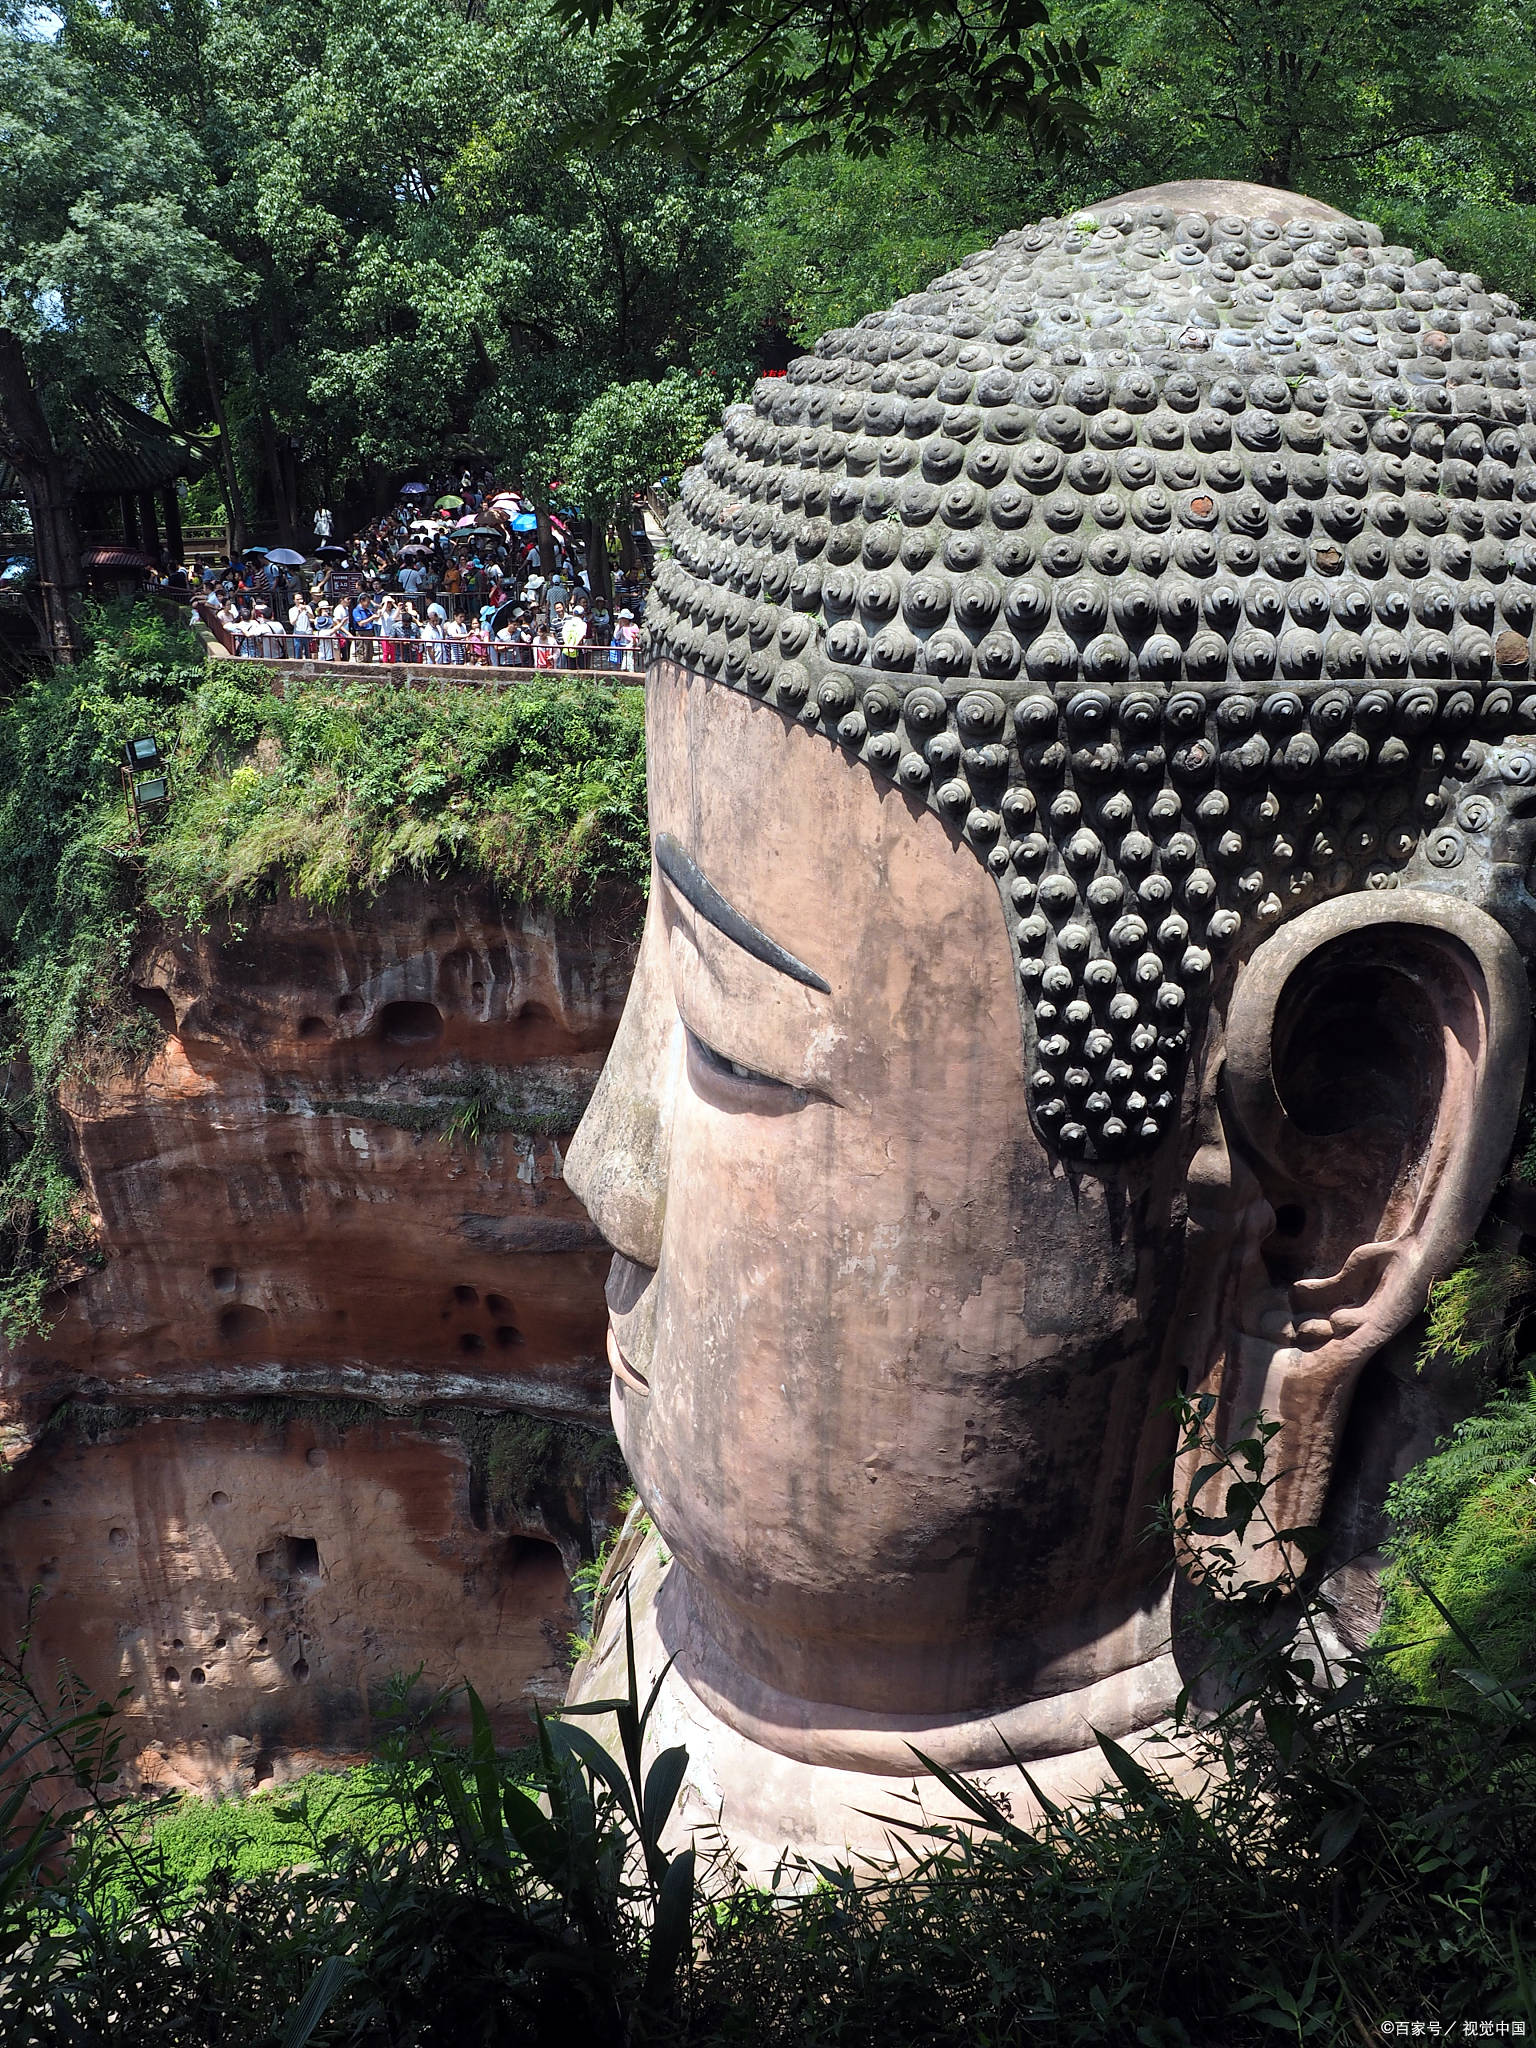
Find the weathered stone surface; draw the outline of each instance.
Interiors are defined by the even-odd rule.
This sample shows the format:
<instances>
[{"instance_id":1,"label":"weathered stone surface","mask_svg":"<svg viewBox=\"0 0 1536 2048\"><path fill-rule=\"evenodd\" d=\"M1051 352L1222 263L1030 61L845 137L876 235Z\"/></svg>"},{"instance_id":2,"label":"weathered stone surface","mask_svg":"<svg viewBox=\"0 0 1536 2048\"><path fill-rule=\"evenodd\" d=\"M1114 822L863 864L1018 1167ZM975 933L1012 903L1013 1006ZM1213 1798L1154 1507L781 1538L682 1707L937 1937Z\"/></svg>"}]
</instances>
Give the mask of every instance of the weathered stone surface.
<instances>
[{"instance_id":1,"label":"weathered stone surface","mask_svg":"<svg viewBox=\"0 0 1536 2048\"><path fill-rule=\"evenodd\" d=\"M240 930L166 934L140 968L139 997L173 1029L145 1072L76 1091L67 1103L106 1264L80 1281L45 1341L27 1340L3 1365L5 1420L19 1436L80 1389L130 1401L248 1398L256 1393L353 1396L405 1407L443 1398L589 1417L602 1412L602 1246L562 1179L563 1145L579 1118L616 1023L633 955L624 918L571 924L499 902L489 889L404 887L330 917L287 902L246 913ZM472 1135L477 1106L490 1106L492 1126L482 1141Z\"/></svg>"},{"instance_id":2,"label":"weathered stone surface","mask_svg":"<svg viewBox=\"0 0 1536 2048\"><path fill-rule=\"evenodd\" d=\"M487 887L408 885L328 914L281 902L204 933L164 932L139 965L137 996L168 1028L146 1070L76 1087L67 1102L104 1263L74 1284L47 1336L26 1340L0 1362L0 1420L12 1473L0 1510L0 1630L14 1641L34 1577L46 1587L34 1656L67 1658L107 1693L131 1686L130 1712L170 1755L150 1773L216 1785L367 1742L370 1686L423 1661L434 1680L469 1675L509 1728L521 1727L529 1697L558 1688L558 1646L569 1626L565 1575L589 1550L616 1483L604 1412L603 1278L609 1254L562 1179L563 1153L610 1041L633 961L632 911L564 922L502 901ZM547 1421L592 1479L500 1499L484 1440L499 1416ZM318 1544L321 1568L274 1583L271 1559L289 1539ZM39 1437L63 1403L71 1420Z\"/></svg>"},{"instance_id":3,"label":"weathered stone surface","mask_svg":"<svg viewBox=\"0 0 1536 2048\"><path fill-rule=\"evenodd\" d=\"M14 1640L32 1587L37 1587L31 1668L46 1686L61 1658L107 1699L128 1687L126 1765L144 1784L234 1790L367 1750L390 1675L423 1666L426 1685L473 1680L509 1741L528 1735L533 1702L553 1703L562 1693L572 1616L562 1555L543 1527L499 1528L472 1504L470 1456L449 1428L362 1421L343 1431L303 1414L291 1419L181 1418L140 1422L44 1444L9 1483L0 1568L0 1624Z\"/></svg>"}]
</instances>

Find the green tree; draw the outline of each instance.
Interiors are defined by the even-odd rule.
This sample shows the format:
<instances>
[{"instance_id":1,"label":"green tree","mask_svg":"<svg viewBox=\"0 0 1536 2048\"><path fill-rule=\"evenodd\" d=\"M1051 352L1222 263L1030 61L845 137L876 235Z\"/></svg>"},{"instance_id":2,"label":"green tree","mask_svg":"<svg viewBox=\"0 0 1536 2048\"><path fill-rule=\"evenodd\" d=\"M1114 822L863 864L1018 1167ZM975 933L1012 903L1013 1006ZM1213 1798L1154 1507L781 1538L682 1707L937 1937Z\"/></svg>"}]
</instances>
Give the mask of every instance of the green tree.
<instances>
[{"instance_id":1,"label":"green tree","mask_svg":"<svg viewBox=\"0 0 1536 2048\"><path fill-rule=\"evenodd\" d=\"M561 450L560 467L565 490L581 503L586 521L594 588L608 588L607 531L616 524L626 554L632 541L630 509L637 494L655 495L663 479L675 480L698 455L718 419L722 394L713 382L676 369L659 381L639 380L609 386L578 415Z\"/></svg>"},{"instance_id":2,"label":"green tree","mask_svg":"<svg viewBox=\"0 0 1536 2048\"><path fill-rule=\"evenodd\" d=\"M57 660L72 662L80 651L78 608L82 579L74 506L83 457L78 421L107 389L142 399L155 379L150 352L167 321L229 289L216 247L189 222L187 206L202 174L196 151L184 132L147 112L111 78L81 62L55 40L26 33L24 18L0 18L0 291L0 452L21 477L35 534L48 648Z\"/></svg>"},{"instance_id":3,"label":"green tree","mask_svg":"<svg viewBox=\"0 0 1536 2048\"><path fill-rule=\"evenodd\" d=\"M1082 133L1069 149L1036 153L1025 126L1009 121L964 143L931 139L909 123L880 156L806 156L781 163L754 216L742 222L741 306L755 318L779 317L803 343L912 289L1010 227L1162 180L1217 177L1287 185L1380 221L1390 234L1476 270L1515 294L1536 292L1536 208L1533 54L1529 0L1508 8L1433 0L1389 0L1366 10L1335 0L1058 0L1055 20L1090 43L1099 72Z\"/></svg>"},{"instance_id":4,"label":"green tree","mask_svg":"<svg viewBox=\"0 0 1536 2048\"><path fill-rule=\"evenodd\" d=\"M881 153L903 133L953 141L991 132L1006 122L1021 126L1034 146L1056 151L1080 133L1093 71L1085 38L1056 25L1049 0L778 0L769 8L750 0L580 0L557 0L567 21L592 29L621 20L627 33L607 47L607 121L704 159L714 147L753 148L773 139L782 148L822 151L837 144L854 154ZM709 115L722 88L733 95L734 108L722 131Z\"/></svg>"},{"instance_id":5,"label":"green tree","mask_svg":"<svg viewBox=\"0 0 1536 2048\"><path fill-rule=\"evenodd\" d=\"M198 218L244 280L245 301L209 332L188 320L179 336L175 402L199 421L223 413L241 480L291 538L303 498L357 491L378 499L406 469L455 463L476 450L514 471L562 440L573 418L605 385L685 367L737 380L750 365L749 338L727 296L737 263L732 223L750 206L762 176L727 158L704 174L671 157L588 139L600 111L603 41L563 30L542 0L491 0L464 10L413 0L382 10L361 0L177 0L111 0L70 15L72 44L99 67L131 76L152 105L196 134L210 171Z\"/></svg>"}]
</instances>

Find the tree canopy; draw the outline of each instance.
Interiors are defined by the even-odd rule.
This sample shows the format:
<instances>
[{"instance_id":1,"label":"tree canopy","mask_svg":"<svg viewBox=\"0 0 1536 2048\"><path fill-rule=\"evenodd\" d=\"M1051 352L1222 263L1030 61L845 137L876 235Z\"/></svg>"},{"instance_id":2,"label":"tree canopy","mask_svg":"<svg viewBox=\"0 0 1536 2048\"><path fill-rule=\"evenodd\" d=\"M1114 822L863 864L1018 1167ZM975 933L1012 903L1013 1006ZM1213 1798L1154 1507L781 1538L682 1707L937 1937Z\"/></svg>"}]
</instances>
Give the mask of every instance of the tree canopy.
<instances>
[{"instance_id":1,"label":"tree canopy","mask_svg":"<svg viewBox=\"0 0 1536 2048\"><path fill-rule=\"evenodd\" d=\"M696 435L683 393L735 397L769 357L914 288L1010 226L1168 176L1221 175L1288 184L1349 208L1529 299L1536 272L1530 0L787 0L771 11L733 0L399 0L386 11L365 0L67 0L47 18L0 3L0 449L27 472L38 536L68 495L72 409L108 392L215 441L232 528L292 542L318 500L368 511L408 473L479 457L538 486L563 478L598 500Z\"/></svg>"}]
</instances>

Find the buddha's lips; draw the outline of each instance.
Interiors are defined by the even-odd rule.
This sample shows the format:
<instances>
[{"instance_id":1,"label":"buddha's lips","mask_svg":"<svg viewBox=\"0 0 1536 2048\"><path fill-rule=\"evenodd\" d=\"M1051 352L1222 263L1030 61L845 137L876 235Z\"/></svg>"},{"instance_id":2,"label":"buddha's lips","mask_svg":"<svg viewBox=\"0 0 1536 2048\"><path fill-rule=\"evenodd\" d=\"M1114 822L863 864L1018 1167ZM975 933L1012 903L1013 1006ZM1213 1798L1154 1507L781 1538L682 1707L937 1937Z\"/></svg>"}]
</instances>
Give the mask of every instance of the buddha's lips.
<instances>
[{"instance_id":1,"label":"buddha's lips","mask_svg":"<svg viewBox=\"0 0 1536 2048\"><path fill-rule=\"evenodd\" d=\"M649 1383L627 1359L620 1346L610 1322L606 1335L606 1353L611 1370L616 1378L632 1389L643 1394L649 1394Z\"/></svg>"}]
</instances>

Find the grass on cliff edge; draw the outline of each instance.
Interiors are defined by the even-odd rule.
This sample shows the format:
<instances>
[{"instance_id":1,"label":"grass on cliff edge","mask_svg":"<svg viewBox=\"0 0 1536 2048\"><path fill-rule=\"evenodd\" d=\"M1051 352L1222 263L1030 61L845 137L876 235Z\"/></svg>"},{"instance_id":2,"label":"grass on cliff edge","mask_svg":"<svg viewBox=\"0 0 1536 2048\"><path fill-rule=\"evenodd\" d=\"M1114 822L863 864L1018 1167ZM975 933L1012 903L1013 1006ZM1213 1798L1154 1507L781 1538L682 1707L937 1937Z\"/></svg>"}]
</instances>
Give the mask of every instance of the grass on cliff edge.
<instances>
[{"instance_id":1,"label":"grass on cliff edge","mask_svg":"<svg viewBox=\"0 0 1536 2048\"><path fill-rule=\"evenodd\" d=\"M196 640L155 606L94 608L88 657L78 668L42 671L0 709L0 1229L0 1326L11 1340L43 1325L48 1294L88 1267L95 1253L59 1107L60 1086L146 1058L158 1030L130 1000L131 964L148 916L196 924L285 890L319 905L370 892L404 876L482 875L511 895L559 910L578 910L611 889L638 896L648 875L642 692L553 676L499 691L403 689L386 672L342 669L320 680L292 680L286 700L274 698L255 664L203 662ZM153 733L168 758L173 802L139 847L130 842L118 765L125 739Z\"/></svg>"}]
</instances>

